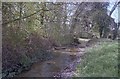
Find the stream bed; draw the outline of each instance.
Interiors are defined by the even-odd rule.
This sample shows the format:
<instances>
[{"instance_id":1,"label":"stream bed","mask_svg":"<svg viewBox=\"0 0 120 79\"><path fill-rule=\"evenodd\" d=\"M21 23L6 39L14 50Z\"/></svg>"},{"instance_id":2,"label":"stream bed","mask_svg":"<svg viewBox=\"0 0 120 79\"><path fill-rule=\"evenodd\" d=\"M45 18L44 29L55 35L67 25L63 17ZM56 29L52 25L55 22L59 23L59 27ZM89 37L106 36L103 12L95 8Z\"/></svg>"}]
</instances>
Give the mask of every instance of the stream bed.
<instances>
[{"instance_id":1,"label":"stream bed","mask_svg":"<svg viewBox=\"0 0 120 79\"><path fill-rule=\"evenodd\" d=\"M83 56L85 52L85 48L65 48L67 49L54 50L53 54L55 55L55 58L51 60L46 61L41 63L42 62L37 62L33 64L30 70L22 73L17 76L19 77L65 77L63 78L71 77L73 76L76 69L78 63L79 65L81 56Z\"/></svg>"}]
</instances>

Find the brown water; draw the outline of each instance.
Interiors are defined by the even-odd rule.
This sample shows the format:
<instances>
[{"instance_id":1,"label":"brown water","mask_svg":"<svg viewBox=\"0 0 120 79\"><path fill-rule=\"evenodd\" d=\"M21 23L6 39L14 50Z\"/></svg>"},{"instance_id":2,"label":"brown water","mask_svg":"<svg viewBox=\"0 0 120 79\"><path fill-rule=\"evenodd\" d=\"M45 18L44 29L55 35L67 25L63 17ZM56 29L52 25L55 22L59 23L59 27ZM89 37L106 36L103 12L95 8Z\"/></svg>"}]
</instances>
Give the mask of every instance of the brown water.
<instances>
[{"instance_id":1,"label":"brown water","mask_svg":"<svg viewBox=\"0 0 120 79\"><path fill-rule=\"evenodd\" d=\"M84 53L84 48L68 48L66 49L56 50L52 53L55 55L55 59L47 61L41 63L41 62L34 63L32 67L31 66L31 70L24 72L23 73L18 76L20 77L57 77L55 76L64 77L71 77L73 74L73 70L74 72L77 64L78 62L79 64L80 59L80 55L81 57Z\"/></svg>"}]
</instances>

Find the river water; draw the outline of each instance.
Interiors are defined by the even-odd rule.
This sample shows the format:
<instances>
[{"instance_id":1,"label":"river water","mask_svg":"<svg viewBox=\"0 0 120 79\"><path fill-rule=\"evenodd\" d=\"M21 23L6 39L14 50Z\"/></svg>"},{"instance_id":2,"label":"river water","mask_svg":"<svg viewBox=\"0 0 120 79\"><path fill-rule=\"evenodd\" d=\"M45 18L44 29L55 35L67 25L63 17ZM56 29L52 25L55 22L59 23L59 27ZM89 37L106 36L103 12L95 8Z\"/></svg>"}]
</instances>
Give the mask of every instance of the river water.
<instances>
[{"instance_id":1,"label":"river water","mask_svg":"<svg viewBox=\"0 0 120 79\"><path fill-rule=\"evenodd\" d=\"M85 52L85 48L78 48L72 47L74 48L69 48L57 50L54 50L53 54L55 55L55 58L51 60L46 61L41 63L42 62L37 62L33 64L30 70L22 73L19 75L17 76L22 77L66 77L64 78L68 77L72 77L76 68L77 64L80 63L80 58Z\"/></svg>"}]
</instances>

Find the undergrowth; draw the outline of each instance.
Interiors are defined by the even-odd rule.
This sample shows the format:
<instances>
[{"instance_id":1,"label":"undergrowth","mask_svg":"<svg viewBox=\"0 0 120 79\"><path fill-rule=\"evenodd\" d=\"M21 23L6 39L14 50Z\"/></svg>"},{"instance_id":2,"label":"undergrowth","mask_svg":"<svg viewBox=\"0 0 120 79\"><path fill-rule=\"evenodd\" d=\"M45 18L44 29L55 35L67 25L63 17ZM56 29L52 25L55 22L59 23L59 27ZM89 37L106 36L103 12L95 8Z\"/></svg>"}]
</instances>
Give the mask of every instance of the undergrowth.
<instances>
[{"instance_id":1,"label":"undergrowth","mask_svg":"<svg viewBox=\"0 0 120 79\"><path fill-rule=\"evenodd\" d=\"M79 77L77 76L82 77L117 77L118 75L118 42L114 42L115 41L111 42L102 42L92 48L88 49L86 53L82 59L80 64L78 65L77 70L75 76L75 77Z\"/></svg>"}]
</instances>

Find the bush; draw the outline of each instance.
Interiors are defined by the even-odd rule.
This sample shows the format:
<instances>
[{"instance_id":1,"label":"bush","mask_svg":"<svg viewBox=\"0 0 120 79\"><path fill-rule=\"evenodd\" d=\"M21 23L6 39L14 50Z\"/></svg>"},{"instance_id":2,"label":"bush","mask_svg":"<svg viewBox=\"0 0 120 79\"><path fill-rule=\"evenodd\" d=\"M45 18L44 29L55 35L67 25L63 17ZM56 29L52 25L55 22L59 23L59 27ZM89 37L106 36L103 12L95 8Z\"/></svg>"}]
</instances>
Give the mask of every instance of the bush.
<instances>
[{"instance_id":1,"label":"bush","mask_svg":"<svg viewBox=\"0 0 120 79\"><path fill-rule=\"evenodd\" d=\"M23 71L24 70L28 70L30 68L31 64L38 61L43 61L44 59L44 61L52 58L52 54L46 50L49 50L54 44L55 46L55 44L54 40L49 37L50 38L46 37L47 38L40 36L35 32L31 34L28 34L30 35L25 37L24 33L18 32L16 35L16 31L15 33L13 29L12 34L6 34L6 36L3 36L2 53L2 71L3 77L6 76L14 76L19 73ZM20 38L19 39L19 34L22 37Z\"/></svg>"}]
</instances>

